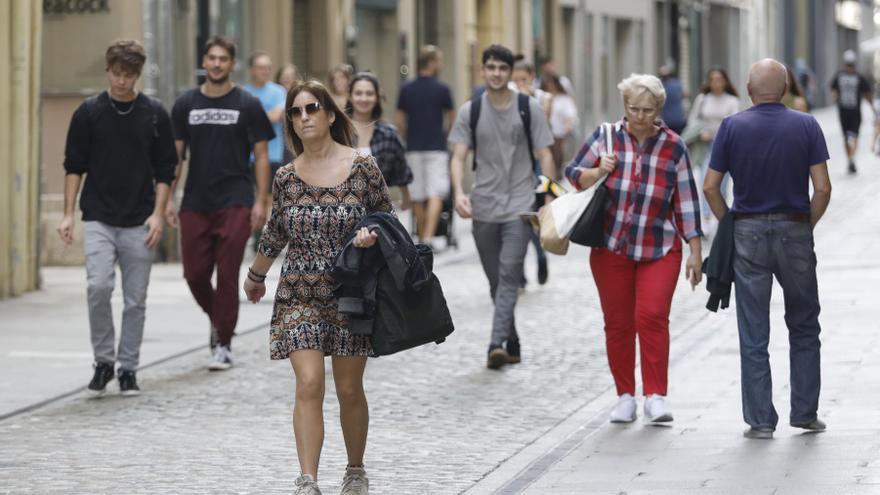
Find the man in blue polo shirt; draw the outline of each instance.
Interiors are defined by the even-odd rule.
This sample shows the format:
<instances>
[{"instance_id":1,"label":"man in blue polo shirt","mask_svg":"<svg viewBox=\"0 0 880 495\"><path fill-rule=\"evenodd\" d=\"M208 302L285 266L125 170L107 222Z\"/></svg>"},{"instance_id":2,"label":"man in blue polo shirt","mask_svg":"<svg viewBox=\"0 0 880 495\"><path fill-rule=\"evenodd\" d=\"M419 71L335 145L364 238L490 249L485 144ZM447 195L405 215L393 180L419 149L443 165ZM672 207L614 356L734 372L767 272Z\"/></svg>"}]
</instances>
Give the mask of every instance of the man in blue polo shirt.
<instances>
[{"instance_id":1,"label":"man in blue polo shirt","mask_svg":"<svg viewBox=\"0 0 880 495\"><path fill-rule=\"evenodd\" d=\"M271 71L272 63L268 53L261 51L256 51L248 58L250 82L243 87L249 93L258 98L270 121L276 136L268 142L268 156L271 168L270 187L275 173L283 164L284 148L282 122L286 97L286 91L284 87L271 81Z\"/></svg>"},{"instance_id":2,"label":"man in blue polo shirt","mask_svg":"<svg viewBox=\"0 0 880 495\"><path fill-rule=\"evenodd\" d=\"M252 53L248 59L249 73L249 83L244 85L244 89L252 95L258 98L272 125L275 137L269 140L267 149L270 166L270 179L266 189L271 191L274 176L278 169L284 165L284 147L282 121L286 99L286 91L284 87L271 81L271 72L272 62L268 53L259 50ZM257 230L253 235L255 251L259 242L261 231ZM254 157L252 153L250 158L252 171L254 168ZM271 210L271 204L266 204L266 211Z\"/></svg>"},{"instance_id":3,"label":"man in blue polo shirt","mask_svg":"<svg viewBox=\"0 0 880 495\"><path fill-rule=\"evenodd\" d=\"M831 187L826 164L829 155L821 128L813 116L788 109L780 102L786 91L786 67L774 59L765 59L751 66L747 88L754 107L724 119L716 135L704 186L705 196L715 216L720 220L729 210L721 191L721 180L727 172L734 180L734 279L740 344L743 415L750 428L743 433L748 438L771 439L779 418L772 402L772 388L768 349L769 339L769 306L774 275L782 288L785 300L785 320L789 330L791 378L790 426L817 431L825 430L825 424L817 417L820 383L819 305L816 272L817 259L813 247L813 229L826 210L830 200ZM808 181L813 183L814 193L810 199Z\"/></svg>"}]
</instances>

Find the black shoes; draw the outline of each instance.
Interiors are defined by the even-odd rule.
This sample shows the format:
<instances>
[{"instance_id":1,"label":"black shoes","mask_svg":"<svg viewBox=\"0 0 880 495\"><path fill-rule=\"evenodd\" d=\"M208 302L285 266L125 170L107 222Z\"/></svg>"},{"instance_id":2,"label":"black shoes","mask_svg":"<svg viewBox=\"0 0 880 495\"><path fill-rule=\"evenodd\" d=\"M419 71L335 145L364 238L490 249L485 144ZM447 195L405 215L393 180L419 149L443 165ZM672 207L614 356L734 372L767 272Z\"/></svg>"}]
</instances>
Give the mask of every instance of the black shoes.
<instances>
[{"instance_id":1,"label":"black shoes","mask_svg":"<svg viewBox=\"0 0 880 495\"><path fill-rule=\"evenodd\" d=\"M801 422L791 421L790 426L816 432L824 431L826 429L826 425L822 420L816 419L811 421Z\"/></svg>"},{"instance_id":2,"label":"black shoes","mask_svg":"<svg viewBox=\"0 0 880 495\"><path fill-rule=\"evenodd\" d=\"M547 261L546 257L540 257L538 260L538 281L540 285L544 285L547 281L548 277L548 268Z\"/></svg>"},{"instance_id":3,"label":"black shoes","mask_svg":"<svg viewBox=\"0 0 880 495\"><path fill-rule=\"evenodd\" d=\"M743 432L743 436L750 439L769 440L773 438L774 430L770 429L750 427Z\"/></svg>"},{"instance_id":4,"label":"black shoes","mask_svg":"<svg viewBox=\"0 0 880 495\"><path fill-rule=\"evenodd\" d=\"M851 174L855 174L857 171L854 161L850 160L848 164L848 173Z\"/></svg>"},{"instance_id":5,"label":"black shoes","mask_svg":"<svg viewBox=\"0 0 880 495\"><path fill-rule=\"evenodd\" d=\"M520 344L518 340L508 340L506 343L506 349L508 356L507 364L517 364L521 362Z\"/></svg>"},{"instance_id":6,"label":"black shoes","mask_svg":"<svg viewBox=\"0 0 880 495\"><path fill-rule=\"evenodd\" d=\"M106 391L107 384L114 378L114 365L106 363L98 362L94 364L94 374L92 379L87 388L87 392L94 398L102 396ZM136 380L136 372L125 370L119 368L118 379L120 394L127 397L140 395L140 390Z\"/></svg>"},{"instance_id":7,"label":"black shoes","mask_svg":"<svg viewBox=\"0 0 880 495\"><path fill-rule=\"evenodd\" d=\"M114 378L114 368L113 364L98 362L94 364L94 374L92 379L88 386L87 390L90 395L94 397L99 397L105 393L107 384Z\"/></svg>"},{"instance_id":8,"label":"black shoes","mask_svg":"<svg viewBox=\"0 0 880 495\"><path fill-rule=\"evenodd\" d=\"M495 370L499 369L509 362L509 356L506 350L500 346L494 346L489 348L487 363L487 368Z\"/></svg>"},{"instance_id":9,"label":"black shoes","mask_svg":"<svg viewBox=\"0 0 880 495\"><path fill-rule=\"evenodd\" d=\"M119 386L121 395L125 397L130 397L140 395L140 390L137 384L136 377L136 372L124 370L120 369L118 377Z\"/></svg>"}]
</instances>

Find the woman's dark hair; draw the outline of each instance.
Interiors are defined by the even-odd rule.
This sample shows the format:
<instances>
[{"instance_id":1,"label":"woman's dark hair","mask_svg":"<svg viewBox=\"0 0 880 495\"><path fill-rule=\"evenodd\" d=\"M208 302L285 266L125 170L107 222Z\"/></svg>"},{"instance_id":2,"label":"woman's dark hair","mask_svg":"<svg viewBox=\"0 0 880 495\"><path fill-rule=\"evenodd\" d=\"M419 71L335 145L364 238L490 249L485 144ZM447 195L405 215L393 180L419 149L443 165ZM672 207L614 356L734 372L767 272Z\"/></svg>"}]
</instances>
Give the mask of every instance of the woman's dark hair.
<instances>
[{"instance_id":1,"label":"woman's dark hair","mask_svg":"<svg viewBox=\"0 0 880 495\"><path fill-rule=\"evenodd\" d=\"M300 81L288 92L285 105L284 122L285 134L288 146L292 148L297 156L303 152L303 142L295 133L291 116L290 110L296 97L302 92L308 92L316 98L325 112L335 114L335 119L330 127L331 138L338 143L351 147L353 142L354 131L352 123L348 116L338 107L325 86L319 81L313 79L306 81Z\"/></svg>"},{"instance_id":2,"label":"woman's dark hair","mask_svg":"<svg viewBox=\"0 0 880 495\"><path fill-rule=\"evenodd\" d=\"M547 92L550 92L549 88L549 84L554 84L560 94L567 94L567 93L561 82L560 78L556 74L546 73L541 77L540 89Z\"/></svg>"},{"instance_id":3,"label":"woman's dark hair","mask_svg":"<svg viewBox=\"0 0 880 495\"><path fill-rule=\"evenodd\" d=\"M231 59L236 59L236 46L234 42L230 37L216 35L209 38L204 45L203 55L206 55L211 48L215 46L219 46L227 51Z\"/></svg>"},{"instance_id":4,"label":"woman's dark hair","mask_svg":"<svg viewBox=\"0 0 880 495\"><path fill-rule=\"evenodd\" d=\"M137 40L118 40L109 46L105 54L106 68L110 69L118 65L122 70L128 73L140 75L146 59L144 47Z\"/></svg>"},{"instance_id":5,"label":"woman's dark hair","mask_svg":"<svg viewBox=\"0 0 880 495\"><path fill-rule=\"evenodd\" d=\"M371 118L377 120L382 117L383 111L381 104L382 96L380 90L378 78L372 72L359 72L353 76L349 85L348 98L348 103L345 110L347 115L353 116L352 94L355 84L360 81L367 81L371 83L376 94L376 102L371 113Z\"/></svg>"},{"instance_id":6,"label":"woman's dark hair","mask_svg":"<svg viewBox=\"0 0 880 495\"><path fill-rule=\"evenodd\" d=\"M803 97L803 91L802 91L795 75L790 67L786 65L788 88L788 92L796 97Z\"/></svg>"},{"instance_id":7,"label":"woman's dark hair","mask_svg":"<svg viewBox=\"0 0 880 495\"><path fill-rule=\"evenodd\" d=\"M728 74L722 67L712 67L707 72L705 81L701 87L700 92L703 94L707 94L711 92L710 83L709 83L712 73L715 72L719 73L724 78L725 84L724 92L734 96L738 98L739 97L738 93L732 84Z\"/></svg>"},{"instance_id":8,"label":"woman's dark hair","mask_svg":"<svg viewBox=\"0 0 880 495\"><path fill-rule=\"evenodd\" d=\"M482 52L482 64L485 64L491 58L507 63L512 70L515 63L515 58L513 53L510 49L498 44L492 44Z\"/></svg>"}]
</instances>

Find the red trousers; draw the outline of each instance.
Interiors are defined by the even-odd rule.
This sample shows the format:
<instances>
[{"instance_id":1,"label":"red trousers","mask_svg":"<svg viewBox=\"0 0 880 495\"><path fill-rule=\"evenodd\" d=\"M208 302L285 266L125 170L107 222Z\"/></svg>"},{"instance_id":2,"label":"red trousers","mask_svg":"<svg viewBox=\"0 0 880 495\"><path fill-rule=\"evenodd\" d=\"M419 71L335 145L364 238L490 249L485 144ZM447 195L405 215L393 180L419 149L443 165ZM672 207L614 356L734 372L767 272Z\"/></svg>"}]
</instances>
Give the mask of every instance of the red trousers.
<instances>
[{"instance_id":1,"label":"red trousers","mask_svg":"<svg viewBox=\"0 0 880 495\"><path fill-rule=\"evenodd\" d=\"M244 253L244 249L251 232L250 223L251 209L246 207L232 207L210 212L184 211L180 213L180 229L184 276L196 301L207 315L218 332L220 343L224 345L230 345L236 325L239 311L239 272ZM212 277L216 266L217 283L216 290L212 285Z\"/></svg>"},{"instance_id":2,"label":"red trousers","mask_svg":"<svg viewBox=\"0 0 880 495\"><path fill-rule=\"evenodd\" d=\"M607 354L611 372L615 382L618 395L625 393L635 395L635 358L636 338L638 334L644 395L657 394L665 396L667 392L669 347L669 317L672 298L680 271L682 256L681 244L677 244L664 258L649 262L638 262L604 249L593 249L590 258L590 264L599 295L604 316Z\"/></svg>"}]
</instances>

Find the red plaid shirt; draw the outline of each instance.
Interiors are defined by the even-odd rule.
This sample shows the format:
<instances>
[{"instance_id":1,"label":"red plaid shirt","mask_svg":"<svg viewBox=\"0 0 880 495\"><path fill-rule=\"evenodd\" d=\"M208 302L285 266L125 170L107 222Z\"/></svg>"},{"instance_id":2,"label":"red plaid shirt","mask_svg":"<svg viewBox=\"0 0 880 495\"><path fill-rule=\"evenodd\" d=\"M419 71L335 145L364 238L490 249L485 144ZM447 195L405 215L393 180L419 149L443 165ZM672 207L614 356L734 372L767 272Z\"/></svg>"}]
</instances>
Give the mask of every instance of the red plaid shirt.
<instances>
[{"instance_id":1,"label":"red plaid shirt","mask_svg":"<svg viewBox=\"0 0 880 495\"><path fill-rule=\"evenodd\" d=\"M700 224L699 201L686 146L681 138L661 122L659 134L644 142L640 149L638 142L625 128L625 119L614 124L614 151L620 160L618 166L605 182L609 192L609 201L605 226L606 245L609 250L637 261L651 261L663 257L678 243L678 236L688 240L702 235ZM607 152L604 132L601 125L586 141L572 162L566 167L565 176L579 190L578 179L584 170L597 167L603 154Z\"/></svg>"}]
</instances>

